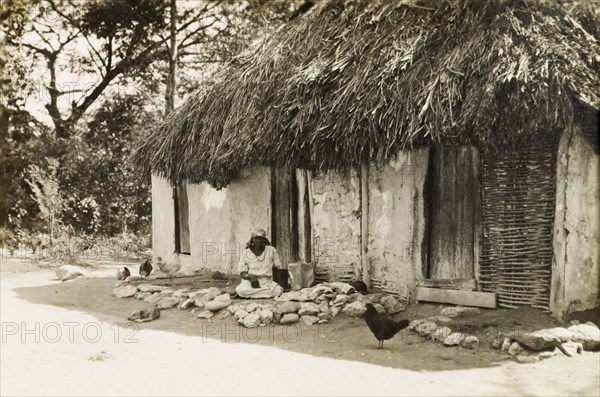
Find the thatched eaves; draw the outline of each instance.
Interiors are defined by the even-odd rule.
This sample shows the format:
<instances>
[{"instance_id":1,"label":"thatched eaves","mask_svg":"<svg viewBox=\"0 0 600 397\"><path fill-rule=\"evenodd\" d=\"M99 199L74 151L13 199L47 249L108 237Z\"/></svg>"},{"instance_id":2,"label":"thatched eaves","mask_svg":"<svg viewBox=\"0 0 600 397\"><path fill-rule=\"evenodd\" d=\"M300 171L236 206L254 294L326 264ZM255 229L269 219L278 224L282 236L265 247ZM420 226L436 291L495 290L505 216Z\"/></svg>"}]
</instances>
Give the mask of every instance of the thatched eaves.
<instances>
[{"instance_id":1,"label":"thatched eaves","mask_svg":"<svg viewBox=\"0 0 600 397\"><path fill-rule=\"evenodd\" d=\"M482 147L551 141L572 121L574 105L600 110L600 53L597 10L583 2L529 1L362 1L320 2L305 15L288 23L271 36L236 58L214 77L214 81L195 94L140 146L135 158L140 165L171 180L187 179L193 182L208 181L216 187L224 186L241 168L251 165L287 165L316 170L356 168L364 160L383 162L395 156L399 151L434 143L470 143Z\"/></svg>"}]
</instances>

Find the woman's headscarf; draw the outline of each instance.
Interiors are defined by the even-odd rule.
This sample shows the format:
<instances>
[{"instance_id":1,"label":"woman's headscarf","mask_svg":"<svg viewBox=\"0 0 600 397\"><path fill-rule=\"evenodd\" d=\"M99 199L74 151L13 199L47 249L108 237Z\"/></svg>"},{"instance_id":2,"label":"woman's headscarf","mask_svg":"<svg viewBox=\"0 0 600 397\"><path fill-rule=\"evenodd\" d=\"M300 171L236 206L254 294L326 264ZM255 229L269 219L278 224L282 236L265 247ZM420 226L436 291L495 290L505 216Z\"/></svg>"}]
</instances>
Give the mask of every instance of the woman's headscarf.
<instances>
[{"instance_id":1,"label":"woman's headscarf","mask_svg":"<svg viewBox=\"0 0 600 397\"><path fill-rule=\"evenodd\" d=\"M261 228L253 228L251 231L251 235L250 239L246 245L246 248L250 248L252 245L252 238L255 237L259 237L265 240L265 245L267 246L271 245L270 241L267 238L267 231Z\"/></svg>"}]
</instances>

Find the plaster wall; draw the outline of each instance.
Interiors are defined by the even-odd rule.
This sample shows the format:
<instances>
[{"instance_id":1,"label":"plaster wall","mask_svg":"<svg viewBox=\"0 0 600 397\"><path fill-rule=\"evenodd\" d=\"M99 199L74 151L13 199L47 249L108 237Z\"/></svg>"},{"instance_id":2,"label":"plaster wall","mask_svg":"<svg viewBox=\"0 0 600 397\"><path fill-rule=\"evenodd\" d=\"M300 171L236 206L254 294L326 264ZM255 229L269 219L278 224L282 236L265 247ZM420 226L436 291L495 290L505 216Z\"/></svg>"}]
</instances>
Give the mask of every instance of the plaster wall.
<instances>
[{"instance_id":1,"label":"plaster wall","mask_svg":"<svg viewBox=\"0 0 600 397\"><path fill-rule=\"evenodd\" d=\"M250 232L253 227L264 227L270 237L271 215L271 198L270 169L263 167L255 167L245 171L227 187L217 191L207 183L197 184L187 184L189 208L190 243L190 255L180 255L183 274L193 274L195 270L206 269L228 273L236 273L238 260L244 247L250 236ZM166 180L153 175L153 250L155 257L160 255L167 258L174 250L174 213L172 195L172 189Z\"/></svg>"},{"instance_id":2,"label":"plaster wall","mask_svg":"<svg viewBox=\"0 0 600 397\"><path fill-rule=\"evenodd\" d=\"M173 189L166 179L152 174L151 180L152 186L152 246L154 258L158 256L165 258L170 257L174 251L175 243L175 237Z\"/></svg>"},{"instance_id":3,"label":"plaster wall","mask_svg":"<svg viewBox=\"0 0 600 397\"><path fill-rule=\"evenodd\" d=\"M564 132L559 145L557 163L557 187L554 229L554 256L552 272L551 309L556 316L560 317L571 312L591 309L599 306L600 248L600 158L591 145L582 135L580 129L576 126Z\"/></svg>"},{"instance_id":4,"label":"plaster wall","mask_svg":"<svg viewBox=\"0 0 600 397\"><path fill-rule=\"evenodd\" d=\"M312 187L314 206L313 232L314 258L319 268L328 268L334 277L356 275L360 272L361 264L360 219L360 181L358 172L354 171L345 174L334 171L315 175L312 180Z\"/></svg>"},{"instance_id":5,"label":"plaster wall","mask_svg":"<svg viewBox=\"0 0 600 397\"><path fill-rule=\"evenodd\" d=\"M372 282L374 286L397 293L403 298L409 300L418 280L423 278L422 266L426 256L424 241L425 236L424 187L427 173L429 150L424 149L399 154L397 159L379 169L372 165L369 171L369 222L368 257Z\"/></svg>"}]
</instances>

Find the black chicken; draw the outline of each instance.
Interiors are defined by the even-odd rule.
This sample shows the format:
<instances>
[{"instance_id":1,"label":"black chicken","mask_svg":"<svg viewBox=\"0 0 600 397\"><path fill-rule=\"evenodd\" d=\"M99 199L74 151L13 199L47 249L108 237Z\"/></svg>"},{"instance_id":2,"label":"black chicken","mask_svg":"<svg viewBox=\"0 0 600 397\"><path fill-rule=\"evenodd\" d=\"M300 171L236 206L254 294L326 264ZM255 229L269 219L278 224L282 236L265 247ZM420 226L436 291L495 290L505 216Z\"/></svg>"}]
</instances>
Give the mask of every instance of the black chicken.
<instances>
[{"instance_id":1,"label":"black chicken","mask_svg":"<svg viewBox=\"0 0 600 397\"><path fill-rule=\"evenodd\" d=\"M126 267L124 267L123 270L118 270L117 273L117 279L120 280L124 280L131 275L130 270Z\"/></svg>"},{"instance_id":2,"label":"black chicken","mask_svg":"<svg viewBox=\"0 0 600 397\"><path fill-rule=\"evenodd\" d=\"M139 268L139 273L142 278L145 278L149 276L153 269L153 267L150 260L147 260L141 264Z\"/></svg>"},{"instance_id":3,"label":"black chicken","mask_svg":"<svg viewBox=\"0 0 600 397\"><path fill-rule=\"evenodd\" d=\"M391 339L396 333L409 326L409 321L405 319L399 321L395 321L379 314L372 304L369 303L365 305L367 309L364 315L364 317L369 328L379 342L378 349L382 349L384 340Z\"/></svg>"},{"instance_id":4,"label":"black chicken","mask_svg":"<svg viewBox=\"0 0 600 397\"><path fill-rule=\"evenodd\" d=\"M357 292L362 293L366 293L368 290L367 284L360 280L354 280L347 283L352 286L355 290Z\"/></svg>"}]
</instances>

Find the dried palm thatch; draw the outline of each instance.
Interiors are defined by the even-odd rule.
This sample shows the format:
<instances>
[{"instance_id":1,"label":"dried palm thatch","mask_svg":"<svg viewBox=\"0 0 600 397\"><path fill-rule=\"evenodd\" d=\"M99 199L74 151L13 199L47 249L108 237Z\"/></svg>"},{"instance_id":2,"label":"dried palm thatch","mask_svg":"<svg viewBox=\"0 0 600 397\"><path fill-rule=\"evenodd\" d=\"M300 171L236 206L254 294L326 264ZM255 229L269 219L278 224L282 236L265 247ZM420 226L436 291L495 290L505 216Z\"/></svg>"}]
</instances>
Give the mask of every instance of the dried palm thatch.
<instances>
[{"instance_id":1,"label":"dried palm thatch","mask_svg":"<svg viewBox=\"0 0 600 397\"><path fill-rule=\"evenodd\" d=\"M364 160L382 162L393 158L399 151L434 143L451 144L466 143L487 147L549 141L573 119L575 103L596 111L600 108L599 7L587 2L508 0L383 1L356 0L322 2L302 18L295 19L233 60L177 111L169 116L138 149L135 157L139 166L172 180L187 179L194 183L206 181L219 188L226 185L242 168L252 165L286 165L320 171L356 167Z\"/></svg>"}]
</instances>

